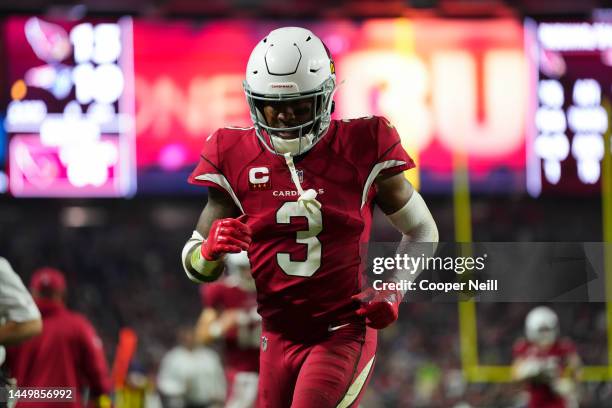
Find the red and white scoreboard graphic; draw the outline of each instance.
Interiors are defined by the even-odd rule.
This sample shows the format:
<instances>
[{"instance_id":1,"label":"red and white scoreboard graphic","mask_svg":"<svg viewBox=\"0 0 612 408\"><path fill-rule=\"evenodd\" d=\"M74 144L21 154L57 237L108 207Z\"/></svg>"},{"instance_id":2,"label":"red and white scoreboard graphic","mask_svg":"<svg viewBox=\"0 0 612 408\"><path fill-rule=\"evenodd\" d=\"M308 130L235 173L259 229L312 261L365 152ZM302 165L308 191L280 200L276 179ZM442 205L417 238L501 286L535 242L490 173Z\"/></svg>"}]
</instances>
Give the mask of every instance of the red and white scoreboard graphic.
<instances>
[{"instance_id":1,"label":"red and white scoreboard graphic","mask_svg":"<svg viewBox=\"0 0 612 408\"><path fill-rule=\"evenodd\" d=\"M609 127L608 115L603 106L604 99L612 100L612 22L534 22L529 19L526 23L526 37L532 64L532 104L527 135L528 142L526 170L528 193L536 198L541 194L598 194L601 190L601 164L604 153L604 135Z\"/></svg>"},{"instance_id":2,"label":"red and white scoreboard graphic","mask_svg":"<svg viewBox=\"0 0 612 408\"><path fill-rule=\"evenodd\" d=\"M203 140L221 126L251 126L242 85L246 63L253 46L272 29L297 22L257 22L245 20L212 20L200 24L184 21L154 21L123 19L116 21L57 22L35 17L14 17L4 23L11 98L5 123L9 138L9 168L10 192L16 196L130 196L136 190L136 168L139 193L187 193L186 177L198 160ZM336 94L336 119L375 115L386 116L398 130L404 146L418 164L407 174L422 191L448 193L452 188L455 154L467 157L472 189L484 193L525 191L525 139L530 90L522 23L514 19L458 20L401 18L310 22L305 25L322 38L332 52L340 85Z\"/></svg>"},{"instance_id":3,"label":"red and white scoreboard graphic","mask_svg":"<svg viewBox=\"0 0 612 408\"><path fill-rule=\"evenodd\" d=\"M345 20L312 22L305 25L324 41L334 57L339 84L336 96L336 118L352 118L374 114L387 117L398 130L404 146L417 163L417 168L407 173L423 191L448 193L452 188L453 156L458 151L467 154L472 187L479 192L522 192L525 188L525 124L528 102L528 65L525 58L522 22L511 19L474 20L401 19L370 19L359 22ZM174 171L193 167L199 157L203 139L221 126L250 126L251 122L242 86L246 63L253 46L271 30L283 25L305 24L292 22L253 22L240 20L208 21L198 26L179 21L167 22L136 21L134 25L136 80L136 120L139 175L153 168Z\"/></svg>"},{"instance_id":4,"label":"red and white scoreboard graphic","mask_svg":"<svg viewBox=\"0 0 612 408\"><path fill-rule=\"evenodd\" d=\"M71 197L120 197L133 195L136 187L136 157L135 153L132 24L131 19L122 19L118 22L97 22L91 21L75 23L56 22L37 17L9 19L4 26L7 49L10 96L4 125L9 137L8 155L9 167L9 189L12 195L20 197L51 196Z\"/></svg>"}]
</instances>

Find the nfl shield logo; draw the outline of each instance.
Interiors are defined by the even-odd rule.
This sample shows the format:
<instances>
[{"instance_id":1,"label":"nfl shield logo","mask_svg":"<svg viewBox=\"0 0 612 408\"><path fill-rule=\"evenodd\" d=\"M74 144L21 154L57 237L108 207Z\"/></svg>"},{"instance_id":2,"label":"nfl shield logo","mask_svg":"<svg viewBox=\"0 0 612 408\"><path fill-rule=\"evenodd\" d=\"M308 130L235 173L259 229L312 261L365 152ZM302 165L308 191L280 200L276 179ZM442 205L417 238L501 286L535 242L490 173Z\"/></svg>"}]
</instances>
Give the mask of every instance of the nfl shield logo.
<instances>
[{"instance_id":1,"label":"nfl shield logo","mask_svg":"<svg viewBox=\"0 0 612 408\"><path fill-rule=\"evenodd\" d=\"M262 338L261 345L262 351L266 352L268 344L268 340L267 337L263 336Z\"/></svg>"},{"instance_id":2,"label":"nfl shield logo","mask_svg":"<svg viewBox=\"0 0 612 408\"><path fill-rule=\"evenodd\" d=\"M298 177L300 183L303 183L304 181L303 170L297 169L296 170Z\"/></svg>"}]
</instances>

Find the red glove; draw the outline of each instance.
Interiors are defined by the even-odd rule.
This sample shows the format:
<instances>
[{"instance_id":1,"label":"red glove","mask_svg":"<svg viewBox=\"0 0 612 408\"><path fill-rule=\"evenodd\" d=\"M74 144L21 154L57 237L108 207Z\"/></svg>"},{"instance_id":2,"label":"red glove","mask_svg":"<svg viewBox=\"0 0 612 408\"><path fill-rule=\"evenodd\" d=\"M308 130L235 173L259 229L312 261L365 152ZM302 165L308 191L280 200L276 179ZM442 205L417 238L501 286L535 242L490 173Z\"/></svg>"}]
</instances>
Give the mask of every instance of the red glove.
<instances>
[{"instance_id":1,"label":"red glove","mask_svg":"<svg viewBox=\"0 0 612 408\"><path fill-rule=\"evenodd\" d=\"M369 327L380 330L388 326L398 319L398 314L399 304L401 301L401 295L396 291L384 290L386 291L377 291L370 287L355 295L353 295L351 299L361 302L361 307L355 312L359 316L366 317L366 323Z\"/></svg>"},{"instance_id":2,"label":"red glove","mask_svg":"<svg viewBox=\"0 0 612 408\"><path fill-rule=\"evenodd\" d=\"M208 237L201 246L201 253L204 258L209 261L216 261L226 253L238 253L244 250L248 250L251 240L251 229L247 224L232 218L216 219L212 225Z\"/></svg>"}]
</instances>

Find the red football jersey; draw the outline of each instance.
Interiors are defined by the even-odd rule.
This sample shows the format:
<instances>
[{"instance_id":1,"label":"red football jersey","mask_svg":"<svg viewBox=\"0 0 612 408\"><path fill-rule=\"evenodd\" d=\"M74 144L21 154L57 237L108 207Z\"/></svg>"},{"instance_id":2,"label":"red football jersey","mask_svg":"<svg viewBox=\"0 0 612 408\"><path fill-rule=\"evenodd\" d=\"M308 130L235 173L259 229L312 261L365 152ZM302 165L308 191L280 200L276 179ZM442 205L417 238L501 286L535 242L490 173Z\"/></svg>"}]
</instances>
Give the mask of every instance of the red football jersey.
<instances>
[{"instance_id":1,"label":"red football jersey","mask_svg":"<svg viewBox=\"0 0 612 408\"><path fill-rule=\"evenodd\" d=\"M261 323L249 323L229 332L225 337L224 360L227 370L234 372L258 372L259 364L259 331L257 326ZM200 286L202 301L204 306L220 311L231 309L240 309L247 314L256 306L256 296L254 292L246 290L237 285L234 279L229 278Z\"/></svg>"},{"instance_id":2,"label":"red football jersey","mask_svg":"<svg viewBox=\"0 0 612 408\"><path fill-rule=\"evenodd\" d=\"M303 190L315 189L322 210L309 212L297 200L299 195L293 182L284 157L269 152L258 139L253 128L245 129L223 128L206 138L198 166L189 177L190 183L221 189L228 193L244 215L240 219L252 228L253 239L248 252L256 285L259 310L268 329L286 330L299 326L305 330L316 325L327 325L353 315L356 305L350 298L361 289L360 265L361 261L360 245L369 240L375 191L374 178L383 172L397 173L414 167L414 163L402 147L397 130L385 119L378 116L351 120L332 121L326 134L310 151L294 160Z\"/></svg>"},{"instance_id":3,"label":"red football jersey","mask_svg":"<svg viewBox=\"0 0 612 408\"><path fill-rule=\"evenodd\" d=\"M516 342L513 349L513 356L515 359L524 358L535 358L553 367L559 378L567 366L569 357L577 352L574 343L569 339L565 338L556 341L550 348L544 350L525 339L521 339ZM553 391L549 384L533 381L528 383L527 388L529 395L529 408L568 408L564 399Z\"/></svg>"}]
</instances>

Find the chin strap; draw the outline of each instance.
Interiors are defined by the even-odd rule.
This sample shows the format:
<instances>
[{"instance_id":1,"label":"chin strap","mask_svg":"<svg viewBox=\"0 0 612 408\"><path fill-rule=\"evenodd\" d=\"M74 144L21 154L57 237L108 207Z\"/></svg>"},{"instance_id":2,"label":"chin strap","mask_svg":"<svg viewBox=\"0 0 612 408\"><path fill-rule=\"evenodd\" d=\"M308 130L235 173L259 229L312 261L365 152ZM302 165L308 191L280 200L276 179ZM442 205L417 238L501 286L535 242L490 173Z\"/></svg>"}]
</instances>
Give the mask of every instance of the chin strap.
<instances>
[{"instance_id":1,"label":"chin strap","mask_svg":"<svg viewBox=\"0 0 612 408\"><path fill-rule=\"evenodd\" d=\"M291 153L286 153L283 155L287 165L290 171L291 177L294 184L297 190L300 195L298 199L298 203L301 203L308 212L313 212L311 206L315 207L320 210L322 204L316 199L317 193L314 189L309 189L304 191L300 183L299 179L293 160Z\"/></svg>"}]
</instances>

